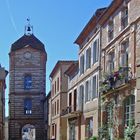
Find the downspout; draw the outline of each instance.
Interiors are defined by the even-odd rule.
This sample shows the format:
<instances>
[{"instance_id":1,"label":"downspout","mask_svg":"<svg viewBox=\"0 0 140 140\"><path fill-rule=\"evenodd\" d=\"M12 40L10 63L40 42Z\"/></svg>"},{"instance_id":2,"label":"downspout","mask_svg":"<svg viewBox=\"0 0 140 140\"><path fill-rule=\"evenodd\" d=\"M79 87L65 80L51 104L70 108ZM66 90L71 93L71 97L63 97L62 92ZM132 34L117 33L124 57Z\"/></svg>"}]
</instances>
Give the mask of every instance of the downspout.
<instances>
[{"instance_id":1,"label":"downspout","mask_svg":"<svg viewBox=\"0 0 140 140\"><path fill-rule=\"evenodd\" d=\"M101 41L102 43L101 39L102 37L101 26L99 29L99 34L100 38L99 39L99 45L100 49L99 53L100 51L99 58L99 73L98 84L98 88L100 88L100 80L102 79L101 72L101 63L102 49L102 45ZM101 93L99 89L98 102L98 134L99 140L100 140L100 136L99 138L100 134L99 129L102 125L101 121L102 121L101 107Z\"/></svg>"},{"instance_id":2,"label":"downspout","mask_svg":"<svg viewBox=\"0 0 140 140\"><path fill-rule=\"evenodd\" d=\"M78 117L78 132L79 130L78 136L78 140L81 140L81 114L79 114Z\"/></svg>"}]
</instances>

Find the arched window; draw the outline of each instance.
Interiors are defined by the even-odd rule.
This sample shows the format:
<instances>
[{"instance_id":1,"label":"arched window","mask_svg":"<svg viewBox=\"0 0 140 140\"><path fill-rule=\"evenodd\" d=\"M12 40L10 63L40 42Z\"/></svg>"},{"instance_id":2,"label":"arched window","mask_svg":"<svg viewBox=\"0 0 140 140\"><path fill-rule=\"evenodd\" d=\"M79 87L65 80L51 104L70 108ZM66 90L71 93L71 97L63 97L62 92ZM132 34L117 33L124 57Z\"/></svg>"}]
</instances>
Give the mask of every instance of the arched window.
<instances>
[{"instance_id":1,"label":"arched window","mask_svg":"<svg viewBox=\"0 0 140 140\"><path fill-rule=\"evenodd\" d=\"M134 119L135 109L135 97L136 96L132 95L128 97L124 100L124 120L125 126L129 126L129 122Z\"/></svg>"},{"instance_id":2,"label":"arched window","mask_svg":"<svg viewBox=\"0 0 140 140\"><path fill-rule=\"evenodd\" d=\"M32 87L32 76L30 75L25 75L24 78L24 89L31 89Z\"/></svg>"},{"instance_id":3,"label":"arched window","mask_svg":"<svg viewBox=\"0 0 140 140\"><path fill-rule=\"evenodd\" d=\"M32 114L32 100L30 98L26 98L24 101L24 114L27 115L28 115Z\"/></svg>"}]
</instances>

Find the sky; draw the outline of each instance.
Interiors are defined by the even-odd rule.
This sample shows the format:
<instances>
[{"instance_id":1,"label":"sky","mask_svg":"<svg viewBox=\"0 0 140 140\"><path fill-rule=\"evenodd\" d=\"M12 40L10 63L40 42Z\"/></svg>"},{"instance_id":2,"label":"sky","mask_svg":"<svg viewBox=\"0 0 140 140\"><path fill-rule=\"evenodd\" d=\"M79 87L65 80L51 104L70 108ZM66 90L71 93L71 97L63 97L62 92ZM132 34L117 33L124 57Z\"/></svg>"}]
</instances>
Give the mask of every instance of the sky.
<instances>
[{"instance_id":1,"label":"sky","mask_svg":"<svg viewBox=\"0 0 140 140\"><path fill-rule=\"evenodd\" d=\"M27 23L27 18L30 18L30 22L34 29L34 35L40 40L44 43L48 58L47 62L46 77L46 95L50 89L50 85L49 76L51 72L58 60L78 60L78 46L74 42L82 30L95 12L98 8L102 8L108 6L112 0L0 0L0 19L1 17L0 24L0 63L5 69L9 71L9 55L11 44L24 35L24 28ZM9 74L6 80L7 87L6 92L6 117L8 114L8 105L9 83Z\"/></svg>"}]
</instances>

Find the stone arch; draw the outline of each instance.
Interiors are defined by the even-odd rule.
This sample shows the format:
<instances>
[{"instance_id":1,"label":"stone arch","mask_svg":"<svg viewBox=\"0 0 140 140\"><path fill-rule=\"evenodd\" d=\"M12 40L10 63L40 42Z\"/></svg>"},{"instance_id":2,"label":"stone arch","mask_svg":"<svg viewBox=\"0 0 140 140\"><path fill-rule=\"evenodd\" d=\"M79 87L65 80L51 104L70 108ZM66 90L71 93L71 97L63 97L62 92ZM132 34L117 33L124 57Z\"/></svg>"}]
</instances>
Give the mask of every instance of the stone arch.
<instances>
[{"instance_id":1,"label":"stone arch","mask_svg":"<svg viewBox=\"0 0 140 140\"><path fill-rule=\"evenodd\" d=\"M36 132L34 131L36 131L35 126L30 124L27 124L23 126L21 132L22 130L22 140L35 140L36 136Z\"/></svg>"}]
</instances>

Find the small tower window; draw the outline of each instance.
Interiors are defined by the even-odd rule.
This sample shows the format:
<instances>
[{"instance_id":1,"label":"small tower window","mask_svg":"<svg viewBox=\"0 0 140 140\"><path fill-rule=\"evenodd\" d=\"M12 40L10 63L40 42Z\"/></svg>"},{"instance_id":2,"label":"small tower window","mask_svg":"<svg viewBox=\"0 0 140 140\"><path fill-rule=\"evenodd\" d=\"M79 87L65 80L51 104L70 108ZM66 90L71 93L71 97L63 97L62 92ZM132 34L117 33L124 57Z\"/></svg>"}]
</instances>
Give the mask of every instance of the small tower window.
<instances>
[{"instance_id":1,"label":"small tower window","mask_svg":"<svg viewBox=\"0 0 140 140\"><path fill-rule=\"evenodd\" d=\"M26 75L24 78L24 89L31 89L32 87L32 76L30 75Z\"/></svg>"},{"instance_id":2,"label":"small tower window","mask_svg":"<svg viewBox=\"0 0 140 140\"><path fill-rule=\"evenodd\" d=\"M28 98L24 100L24 113L25 115L29 115L32 114L32 100L29 98Z\"/></svg>"}]
</instances>

